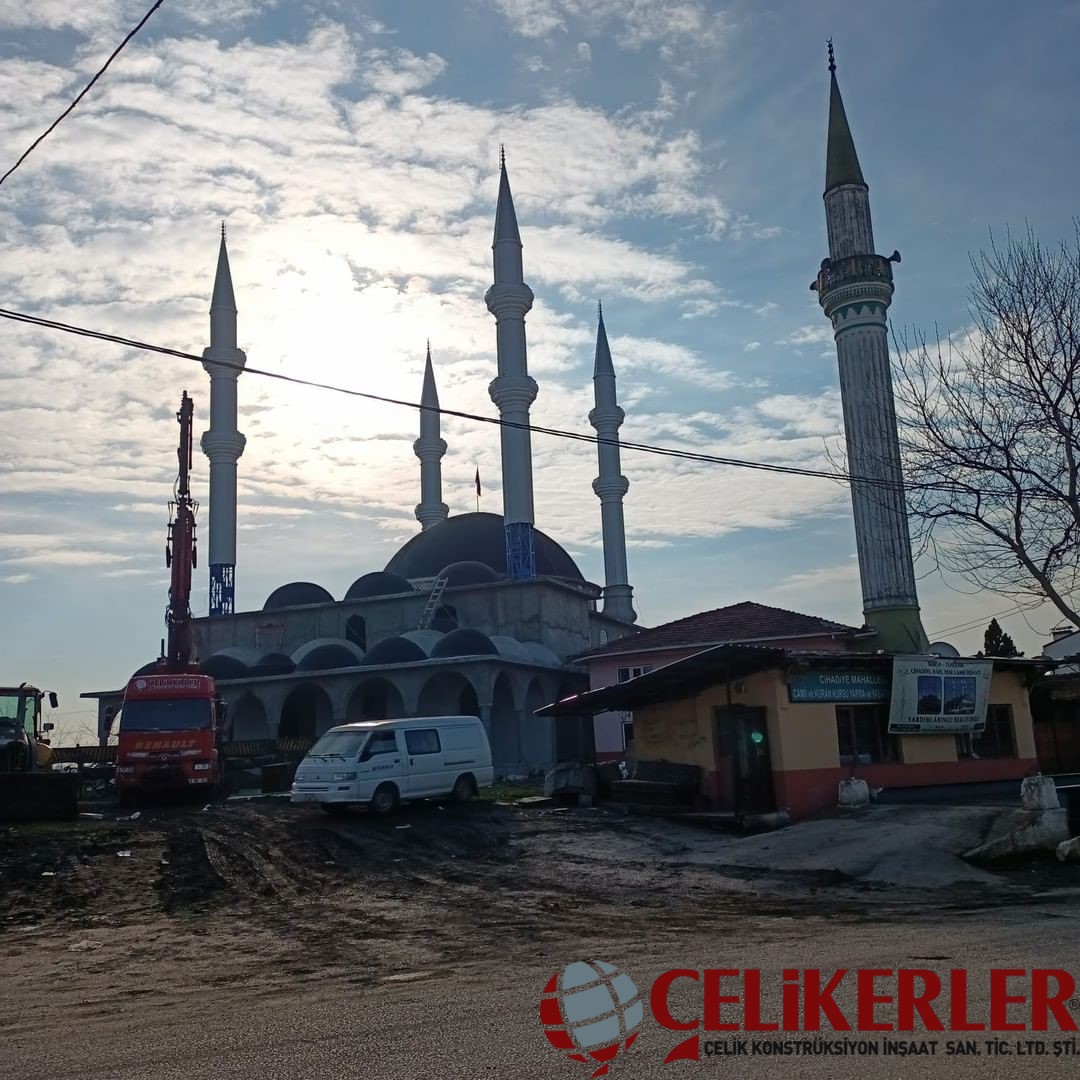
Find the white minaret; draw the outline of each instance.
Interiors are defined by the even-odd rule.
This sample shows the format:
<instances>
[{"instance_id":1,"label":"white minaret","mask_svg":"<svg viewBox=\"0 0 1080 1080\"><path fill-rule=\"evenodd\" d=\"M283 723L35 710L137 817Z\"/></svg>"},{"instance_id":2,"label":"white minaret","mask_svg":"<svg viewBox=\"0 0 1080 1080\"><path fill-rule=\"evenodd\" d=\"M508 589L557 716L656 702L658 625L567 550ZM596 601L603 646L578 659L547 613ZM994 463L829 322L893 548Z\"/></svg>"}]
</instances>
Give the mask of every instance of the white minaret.
<instances>
[{"instance_id":1,"label":"white minaret","mask_svg":"<svg viewBox=\"0 0 1080 1080\"><path fill-rule=\"evenodd\" d=\"M225 227L223 222L216 274L210 311L210 346L203 352L203 364L210 377L210 429L203 434L200 445L210 462L209 510L210 616L233 614L235 599L237 462L245 447L245 438L237 429L237 380L246 363L246 356L237 346L237 314L226 245Z\"/></svg>"},{"instance_id":2,"label":"white minaret","mask_svg":"<svg viewBox=\"0 0 1080 1080\"><path fill-rule=\"evenodd\" d=\"M493 244L494 283L485 294L486 305L497 321L497 377L490 383L489 392L505 424L500 428L501 440L504 517L506 536L507 572L511 578L526 579L535 577L535 556L533 534L534 516L529 409L537 394L537 384L527 373L525 318L533 303L533 293L523 280L522 247L505 164L505 156L500 152L500 181Z\"/></svg>"},{"instance_id":3,"label":"white minaret","mask_svg":"<svg viewBox=\"0 0 1080 1080\"><path fill-rule=\"evenodd\" d=\"M602 534L605 571L605 586L603 592L603 613L632 623L637 619L632 604L633 590L628 581L623 501L630 483L621 473L619 433L625 414L617 402L616 380L602 312L602 306L598 304L598 326L593 379L595 408L589 412L589 421L598 434L598 475L591 486L601 502Z\"/></svg>"},{"instance_id":4,"label":"white minaret","mask_svg":"<svg viewBox=\"0 0 1080 1080\"><path fill-rule=\"evenodd\" d=\"M865 620L878 630L880 647L897 652L924 652L929 644L920 618L904 492L888 347L887 314L893 295L892 261L899 262L898 252L888 259L875 254L867 186L861 171L836 78L832 42L828 42L831 80L825 199L829 254L811 288L817 291L820 304L832 322L837 349L849 472L855 476L871 478L879 483L852 483L851 488Z\"/></svg>"},{"instance_id":5,"label":"white minaret","mask_svg":"<svg viewBox=\"0 0 1080 1080\"><path fill-rule=\"evenodd\" d=\"M430 342L428 343L421 399L420 422L420 437L414 443L414 452L420 462L421 486L421 500L415 509L415 515L424 530L445 520L448 515L448 506L442 502L441 461L447 449L447 445L440 435L440 424L439 403L432 365Z\"/></svg>"}]
</instances>

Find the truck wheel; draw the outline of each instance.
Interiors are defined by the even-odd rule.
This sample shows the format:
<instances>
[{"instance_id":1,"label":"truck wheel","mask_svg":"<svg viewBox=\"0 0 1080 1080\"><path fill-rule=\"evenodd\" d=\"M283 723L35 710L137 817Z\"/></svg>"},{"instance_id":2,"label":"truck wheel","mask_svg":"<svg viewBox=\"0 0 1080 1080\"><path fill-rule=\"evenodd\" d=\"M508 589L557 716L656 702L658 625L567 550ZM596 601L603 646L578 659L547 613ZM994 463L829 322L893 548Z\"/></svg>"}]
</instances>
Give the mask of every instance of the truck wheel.
<instances>
[{"instance_id":1,"label":"truck wheel","mask_svg":"<svg viewBox=\"0 0 1080 1080\"><path fill-rule=\"evenodd\" d=\"M395 785L386 783L377 788L369 804L371 812L379 816L384 816L393 812L399 804L399 792Z\"/></svg>"},{"instance_id":2,"label":"truck wheel","mask_svg":"<svg viewBox=\"0 0 1080 1080\"><path fill-rule=\"evenodd\" d=\"M469 774L463 774L456 781L452 790L452 796L455 802L462 803L468 802L476 793L476 785L473 777Z\"/></svg>"}]
</instances>

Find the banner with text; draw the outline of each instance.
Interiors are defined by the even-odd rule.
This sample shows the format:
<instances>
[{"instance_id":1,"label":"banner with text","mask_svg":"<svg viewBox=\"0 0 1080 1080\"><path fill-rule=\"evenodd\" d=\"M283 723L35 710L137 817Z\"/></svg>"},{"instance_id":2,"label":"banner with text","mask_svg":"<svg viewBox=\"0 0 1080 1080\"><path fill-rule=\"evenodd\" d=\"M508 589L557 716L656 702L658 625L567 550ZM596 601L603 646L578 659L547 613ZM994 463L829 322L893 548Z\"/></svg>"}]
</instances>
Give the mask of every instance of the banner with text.
<instances>
[{"instance_id":1,"label":"banner with text","mask_svg":"<svg viewBox=\"0 0 1080 1080\"><path fill-rule=\"evenodd\" d=\"M943 658L897 658L893 659L893 673L889 725L890 734L935 733L958 733L978 731L985 728L989 691L993 668L993 661Z\"/></svg>"}]
</instances>

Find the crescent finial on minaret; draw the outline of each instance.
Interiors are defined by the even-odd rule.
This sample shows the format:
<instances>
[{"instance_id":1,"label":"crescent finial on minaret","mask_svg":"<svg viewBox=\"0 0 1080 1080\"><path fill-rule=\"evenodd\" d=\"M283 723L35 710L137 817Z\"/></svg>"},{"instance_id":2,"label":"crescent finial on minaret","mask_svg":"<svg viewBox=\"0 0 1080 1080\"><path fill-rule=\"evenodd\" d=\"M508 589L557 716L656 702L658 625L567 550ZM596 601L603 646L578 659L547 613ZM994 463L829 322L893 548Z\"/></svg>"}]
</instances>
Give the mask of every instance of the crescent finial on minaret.
<instances>
[{"instance_id":1,"label":"crescent finial on minaret","mask_svg":"<svg viewBox=\"0 0 1080 1080\"><path fill-rule=\"evenodd\" d=\"M827 39L828 59L828 69L831 73L835 73L836 69L834 50L833 41L831 37Z\"/></svg>"}]
</instances>

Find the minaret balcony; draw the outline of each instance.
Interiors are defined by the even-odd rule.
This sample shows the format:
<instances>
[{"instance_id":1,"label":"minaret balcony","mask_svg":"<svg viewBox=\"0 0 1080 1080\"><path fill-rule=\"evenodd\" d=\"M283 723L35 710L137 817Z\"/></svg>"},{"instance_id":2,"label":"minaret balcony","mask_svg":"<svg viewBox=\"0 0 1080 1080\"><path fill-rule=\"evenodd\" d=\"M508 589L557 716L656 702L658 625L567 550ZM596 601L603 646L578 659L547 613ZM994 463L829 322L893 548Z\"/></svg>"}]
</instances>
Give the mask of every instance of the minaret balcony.
<instances>
[{"instance_id":1,"label":"minaret balcony","mask_svg":"<svg viewBox=\"0 0 1080 1080\"><path fill-rule=\"evenodd\" d=\"M891 293L893 286L892 260L876 254L859 254L838 260L825 260L815 281L809 287L818 293L819 299L835 289L849 285L866 283L886 284Z\"/></svg>"}]
</instances>

